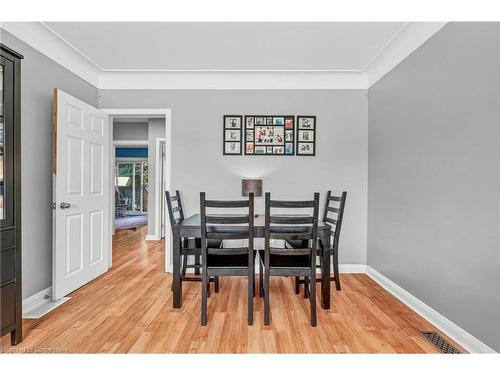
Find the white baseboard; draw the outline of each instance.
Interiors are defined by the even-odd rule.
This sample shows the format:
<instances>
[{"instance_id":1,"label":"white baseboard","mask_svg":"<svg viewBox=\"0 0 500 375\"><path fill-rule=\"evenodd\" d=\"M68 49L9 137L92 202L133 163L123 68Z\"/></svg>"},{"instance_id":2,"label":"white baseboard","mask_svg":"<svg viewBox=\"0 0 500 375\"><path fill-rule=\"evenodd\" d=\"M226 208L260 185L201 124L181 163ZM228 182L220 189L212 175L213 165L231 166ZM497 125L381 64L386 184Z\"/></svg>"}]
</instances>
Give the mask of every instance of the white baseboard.
<instances>
[{"instance_id":1,"label":"white baseboard","mask_svg":"<svg viewBox=\"0 0 500 375\"><path fill-rule=\"evenodd\" d=\"M371 267L366 265L366 274L386 290L418 314L468 351L471 353L496 353L495 351L466 331L442 315L401 287Z\"/></svg>"},{"instance_id":2,"label":"white baseboard","mask_svg":"<svg viewBox=\"0 0 500 375\"><path fill-rule=\"evenodd\" d=\"M366 273L366 267L368 267L364 264L339 264L339 271L341 274L344 273ZM333 265L332 267L332 272L333 270Z\"/></svg>"},{"instance_id":3,"label":"white baseboard","mask_svg":"<svg viewBox=\"0 0 500 375\"><path fill-rule=\"evenodd\" d=\"M145 239L147 241L157 241L162 239L155 235L152 235L148 234Z\"/></svg>"},{"instance_id":4,"label":"white baseboard","mask_svg":"<svg viewBox=\"0 0 500 375\"><path fill-rule=\"evenodd\" d=\"M42 305L47 300L44 296L51 296L52 294L52 287L49 287L37 293L36 293L31 296L24 299L23 298L22 304L22 308L23 314L28 313L36 309Z\"/></svg>"}]
</instances>

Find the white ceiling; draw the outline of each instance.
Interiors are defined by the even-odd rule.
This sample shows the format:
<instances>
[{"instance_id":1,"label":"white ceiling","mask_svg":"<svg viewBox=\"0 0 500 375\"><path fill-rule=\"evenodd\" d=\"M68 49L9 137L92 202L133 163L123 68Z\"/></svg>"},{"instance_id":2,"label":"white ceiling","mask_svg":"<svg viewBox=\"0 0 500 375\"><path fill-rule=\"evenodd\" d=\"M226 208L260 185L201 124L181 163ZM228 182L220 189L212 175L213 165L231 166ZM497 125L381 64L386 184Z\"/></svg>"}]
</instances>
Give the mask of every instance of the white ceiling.
<instances>
[{"instance_id":1,"label":"white ceiling","mask_svg":"<svg viewBox=\"0 0 500 375\"><path fill-rule=\"evenodd\" d=\"M277 70L324 71L363 71L406 24L401 22L326 22L322 23L290 22L253 22L249 23L195 22L44 22L46 26L102 70L228 70L273 71Z\"/></svg>"},{"instance_id":2,"label":"white ceiling","mask_svg":"<svg viewBox=\"0 0 500 375\"><path fill-rule=\"evenodd\" d=\"M192 23L166 22L154 23L126 22L1 22L0 29L10 33L99 89L367 89L381 78L445 26L445 22L359 22L337 22L315 23L294 22L242 23L200 22Z\"/></svg>"}]
</instances>

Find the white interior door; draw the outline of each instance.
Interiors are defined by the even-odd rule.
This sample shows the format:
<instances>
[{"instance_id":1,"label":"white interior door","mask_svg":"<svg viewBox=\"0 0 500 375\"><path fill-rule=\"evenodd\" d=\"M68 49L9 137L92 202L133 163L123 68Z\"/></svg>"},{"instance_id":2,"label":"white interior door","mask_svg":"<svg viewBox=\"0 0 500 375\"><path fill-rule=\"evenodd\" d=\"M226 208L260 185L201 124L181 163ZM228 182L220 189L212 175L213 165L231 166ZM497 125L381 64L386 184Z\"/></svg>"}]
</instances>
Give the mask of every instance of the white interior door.
<instances>
[{"instance_id":1,"label":"white interior door","mask_svg":"<svg viewBox=\"0 0 500 375\"><path fill-rule=\"evenodd\" d=\"M56 300L61 298L99 276L107 271L111 243L110 239L109 212L111 191L109 158L111 145L107 114L56 88L54 94L54 152L53 165L54 181L54 197L53 278L52 299Z\"/></svg>"}]
</instances>

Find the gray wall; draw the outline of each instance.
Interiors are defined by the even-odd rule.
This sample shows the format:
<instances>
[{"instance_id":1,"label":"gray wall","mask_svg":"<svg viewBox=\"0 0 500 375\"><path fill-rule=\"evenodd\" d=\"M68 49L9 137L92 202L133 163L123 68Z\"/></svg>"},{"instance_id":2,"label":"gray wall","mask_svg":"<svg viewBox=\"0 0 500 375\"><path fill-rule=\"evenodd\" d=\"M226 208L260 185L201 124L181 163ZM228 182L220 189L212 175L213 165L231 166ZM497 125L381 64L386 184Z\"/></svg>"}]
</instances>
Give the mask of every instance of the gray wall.
<instances>
[{"instance_id":1,"label":"gray wall","mask_svg":"<svg viewBox=\"0 0 500 375\"><path fill-rule=\"evenodd\" d=\"M2 29L1 30L1 42L25 56L22 65L22 109L21 113L22 121L21 139L22 145L22 242L23 298L28 297L52 285L52 174L51 170L52 142L53 89L58 88L92 105L97 106L98 94L97 89Z\"/></svg>"},{"instance_id":2,"label":"gray wall","mask_svg":"<svg viewBox=\"0 0 500 375\"><path fill-rule=\"evenodd\" d=\"M282 199L310 197L315 190L323 194L329 189L346 189L349 193L341 243L340 262L366 264L367 186L367 99L365 90L100 90L100 108L170 108L172 112L172 189L180 189L184 195L184 204L188 215L199 211L199 191L206 191L209 196L236 198L241 196L241 178L246 177L263 177L263 190L272 192ZM318 116L317 157L222 156L222 119L224 114L261 114L309 114ZM256 200L256 210L263 213L263 198Z\"/></svg>"},{"instance_id":3,"label":"gray wall","mask_svg":"<svg viewBox=\"0 0 500 375\"><path fill-rule=\"evenodd\" d=\"M128 141L148 141L148 123L144 122L125 122L113 121L113 140Z\"/></svg>"},{"instance_id":4,"label":"gray wall","mask_svg":"<svg viewBox=\"0 0 500 375\"><path fill-rule=\"evenodd\" d=\"M155 175L157 158L156 149L156 140L159 138L165 138L165 119L155 118L149 120L148 125L148 168L149 172L148 177L148 189L149 193L148 198L148 235L155 235L155 219L157 203L156 198L156 173Z\"/></svg>"},{"instance_id":5,"label":"gray wall","mask_svg":"<svg viewBox=\"0 0 500 375\"><path fill-rule=\"evenodd\" d=\"M499 81L498 24L457 23L448 25L387 75L369 89L369 145L368 264L494 349L500 351L499 162Z\"/></svg>"}]
</instances>

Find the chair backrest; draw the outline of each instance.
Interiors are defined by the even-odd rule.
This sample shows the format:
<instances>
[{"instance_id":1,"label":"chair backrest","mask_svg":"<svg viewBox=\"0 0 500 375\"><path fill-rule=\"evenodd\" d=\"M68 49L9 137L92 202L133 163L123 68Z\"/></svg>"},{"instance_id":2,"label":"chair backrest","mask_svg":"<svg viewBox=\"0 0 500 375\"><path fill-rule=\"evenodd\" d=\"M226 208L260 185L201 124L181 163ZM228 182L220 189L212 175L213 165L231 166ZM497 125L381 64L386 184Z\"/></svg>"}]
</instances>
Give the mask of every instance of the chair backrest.
<instances>
[{"instance_id":1,"label":"chair backrest","mask_svg":"<svg viewBox=\"0 0 500 375\"><path fill-rule=\"evenodd\" d=\"M331 191L328 190L325 204L325 208L323 217L323 221L328 224L332 225L333 245L332 243L334 249L337 249L339 240L343 217L347 194L347 191L342 192L341 196L334 196Z\"/></svg>"},{"instance_id":2,"label":"chair backrest","mask_svg":"<svg viewBox=\"0 0 500 375\"><path fill-rule=\"evenodd\" d=\"M249 254L249 262L253 262L254 224L254 194L250 193L247 200L234 200L230 201L218 200L207 200L205 192L200 192L201 239L202 257L206 257L207 254L220 255L236 255ZM240 246L223 248L219 247L215 248L209 247L210 240L248 240L248 246L244 246L242 241ZM213 213L207 213L207 211L215 208L220 209L242 209L247 212L243 214Z\"/></svg>"},{"instance_id":3,"label":"chair backrest","mask_svg":"<svg viewBox=\"0 0 500 375\"><path fill-rule=\"evenodd\" d=\"M270 254L285 255L315 255L317 250L318 228L319 202L319 193L314 193L314 199L306 201L287 201L271 200L271 195L267 192L265 196L265 263L269 265L269 258ZM272 239L278 239L290 241L296 241L301 240L304 245L299 248L273 248L270 245ZM271 214L271 208L290 209L312 209L312 216L295 212L291 214L283 213Z\"/></svg>"},{"instance_id":4,"label":"chair backrest","mask_svg":"<svg viewBox=\"0 0 500 375\"><path fill-rule=\"evenodd\" d=\"M180 223L184 218L184 214L182 205L181 196L179 190L175 190L175 195L171 195L169 191L165 191L167 205L168 207L169 216L172 229Z\"/></svg>"}]
</instances>

